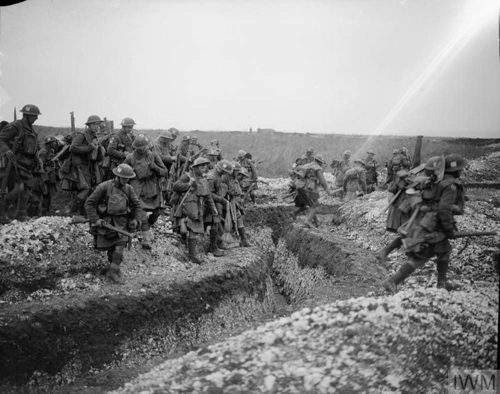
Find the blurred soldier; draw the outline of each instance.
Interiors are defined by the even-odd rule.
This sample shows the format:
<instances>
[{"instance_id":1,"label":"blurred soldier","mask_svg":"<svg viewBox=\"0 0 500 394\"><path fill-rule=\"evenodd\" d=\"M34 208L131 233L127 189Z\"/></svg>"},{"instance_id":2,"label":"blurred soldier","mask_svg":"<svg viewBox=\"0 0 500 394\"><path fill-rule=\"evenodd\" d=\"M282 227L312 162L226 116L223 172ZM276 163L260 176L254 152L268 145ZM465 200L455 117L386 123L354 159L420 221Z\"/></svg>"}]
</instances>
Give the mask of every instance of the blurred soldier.
<instances>
[{"instance_id":1,"label":"blurred soldier","mask_svg":"<svg viewBox=\"0 0 500 394\"><path fill-rule=\"evenodd\" d=\"M303 175L300 181L295 183L297 193L295 199L295 204L298 209L293 216L295 216L300 212L306 210L309 206L309 210L304 224L309 227L315 227L317 223L316 211L319 204L319 186L321 185L328 195L331 195L327 184L323 174L323 168L326 163L320 154L316 154L314 162L305 165L296 167L295 170Z\"/></svg>"},{"instance_id":2,"label":"blurred soldier","mask_svg":"<svg viewBox=\"0 0 500 394\"><path fill-rule=\"evenodd\" d=\"M386 184L390 185L390 183L395 181L395 178L398 171L403 170L410 170L410 163L407 158L400 154L399 149L393 149L393 156L388 163L387 168L388 172L387 173L387 177Z\"/></svg>"},{"instance_id":3,"label":"blurred soldier","mask_svg":"<svg viewBox=\"0 0 500 394\"><path fill-rule=\"evenodd\" d=\"M229 204L233 216L233 221L235 222L236 226L235 226L240 238L240 246L245 247L251 246L247 239L246 232L244 225L244 216L245 212L243 200L244 193L243 192L239 182L239 177L240 171L244 170L244 173L247 173L246 169L242 168L238 161L233 163L233 172L230 177L229 182L228 196Z\"/></svg>"},{"instance_id":4,"label":"blurred soldier","mask_svg":"<svg viewBox=\"0 0 500 394\"><path fill-rule=\"evenodd\" d=\"M340 194L342 199L344 196L344 190L343 192L344 184L344 180L345 174L352 166L350 159L351 157L351 151L347 150L343 154L343 159L337 165L334 170L335 181L336 189L341 189Z\"/></svg>"},{"instance_id":5,"label":"blurred soldier","mask_svg":"<svg viewBox=\"0 0 500 394\"><path fill-rule=\"evenodd\" d=\"M189 258L194 264L201 264L202 261L198 254L197 246L204 234L206 229L210 224L212 228L221 221L210 192L207 179L203 176L208 170L208 160L204 158L197 158L192 165L189 171L184 173L181 178L174 183L173 189L176 193L175 197L178 202L173 210L173 217L177 227L181 233L187 231L187 242ZM213 248L213 244L216 240L213 236L213 231L211 227L210 234L210 247Z\"/></svg>"},{"instance_id":6,"label":"blurred soldier","mask_svg":"<svg viewBox=\"0 0 500 394\"><path fill-rule=\"evenodd\" d=\"M412 167L412 160L409 152L407 148L406 147L402 147L400 150L399 154L401 155L402 159L402 163L403 169L405 169L410 170Z\"/></svg>"},{"instance_id":7,"label":"blurred soldier","mask_svg":"<svg viewBox=\"0 0 500 394\"><path fill-rule=\"evenodd\" d=\"M171 133L173 138L172 142L176 140L179 135L179 130L178 130L175 128L169 128L167 131Z\"/></svg>"},{"instance_id":8,"label":"blurred soldier","mask_svg":"<svg viewBox=\"0 0 500 394\"><path fill-rule=\"evenodd\" d=\"M102 172L97 163L104 157L103 148L99 145L97 136L102 122L99 116L95 115L90 115L86 123L86 127L84 131L76 131L69 148L70 155L71 171L68 173L60 174L72 181L72 189L76 194L68 213L79 213L84 215L84 204L86 199L90 193L102 180Z\"/></svg>"},{"instance_id":9,"label":"blurred soldier","mask_svg":"<svg viewBox=\"0 0 500 394\"><path fill-rule=\"evenodd\" d=\"M454 286L447 280L447 274L452 248L448 239L453 239L456 227L453 215L463 213L465 197L464 190L459 180L462 171L467 162L459 154L451 154L445 157L445 171L443 179L437 184L422 193L422 200L414 219L405 224L403 244L407 255L409 259L409 263L404 263L396 273L383 282L384 289L395 293L398 285L416 269L423 266L430 259L436 255L437 275L437 287L452 290Z\"/></svg>"},{"instance_id":10,"label":"blurred soldier","mask_svg":"<svg viewBox=\"0 0 500 394\"><path fill-rule=\"evenodd\" d=\"M132 135L134 125L136 124L132 118L127 117L122 120L121 124L122 128L111 136L107 150L107 156L110 158L109 169L111 171L123 162L126 156L133 151L132 145L134 136ZM111 178L114 174L112 171L110 174Z\"/></svg>"},{"instance_id":11,"label":"blurred soldier","mask_svg":"<svg viewBox=\"0 0 500 394\"><path fill-rule=\"evenodd\" d=\"M162 192L163 202L169 202L171 196L172 188L172 174L171 170L176 160L176 147L173 146L173 135L169 131L159 134L157 142L154 146L153 150L161 159L163 163L167 170L167 176L161 177L160 182L160 188Z\"/></svg>"},{"instance_id":12,"label":"blurred soldier","mask_svg":"<svg viewBox=\"0 0 500 394\"><path fill-rule=\"evenodd\" d=\"M345 195L345 200L348 201L355 199L359 196L366 194L367 189L366 180L366 172L364 168L364 162L360 159L355 159L353 163L354 163L354 167L347 170L344 176L344 183L343 187Z\"/></svg>"},{"instance_id":13,"label":"blurred soldier","mask_svg":"<svg viewBox=\"0 0 500 394\"><path fill-rule=\"evenodd\" d=\"M39 168L39 162L37 154L39 147L37 139L38 135L32 126L41 114L38 107L31 104L26 104L20 111L23 115L22 119L17 120L3 127L0 132L0 221L7 222L6 211L12 205L16 211L16 218L23 221L27 216L28 203L32 195L32 189L34 181L33 173Z\"/></svg>"},{"instance_id":14,"label":"blurred soldier","mask_svg":"<svg viewBox=\"0 0 500 394\"><path fill-rule=\"evenodd\" d=\"M210 161L209 165L209 169L212 170L220 160L219 161L220 153L216 149L210 148L206 154L206 158Z\"/></svg>"},{"instance_id":15,"label":"blurred soldier","mask_svg":"<svg viewBox=\"0 0 500 394\"><path fill-rule=\"evenodd\" d=\"M295 160L295 164L298 166L304 165L310 163L312 163L314 160L314 151L311 147L307 149L305 155L304 155L299 158Z\"/></svg>"},{"instance_id":16,"label":"blurred soldier","mask_svg":"<svg viewBox=\"0 0 500 394\"><path fill-rule=\"evenodd\" d=\"M256 168L254 163L252 159L250 158L248 153L243 150L239 150L238 155L236 161L240 163L241 167L246 168L249 175L250 180L255 183L254 187L252 189L249 194L249 196L253 204L256 204L255 191L257 188L257 181L258 177Z\"/></svg>"},{"instance_id":17,"label":"blurred soldier","mask_svg":"<svg viewBox=\"0 0 500 394\"><path fill-rule=\"evenodd\" d=\"M123 260L123 255L125 246L129 240L126 236L104 227L103 224L107 223L121 230L129 231L135 231L138 223L144 215L141 209L139 200L132 187L128 184L129 180L135 177L135 173L129 165L125 164L120 164L112 170L116 178L100 183L86 201L85 207L90 222L91 232L94 236L94 245L97 250L107 250L107 257L110 265L106 275L109 279L116 283L122 283L122 277L120 269L120 265Z\"/></svg>"},{"instance_id":18,"label":"blurred soldier","mask_svg":"<svg viewBox=\"0 0 500 394\"><path fill-rule=\"evenodd\" d=\"M40 162L42 169L40 180L43 184L40 183L38 190L40 194L41 208L41 215L48 215L50 208L52 198L57 191L57 185L59 181L59 168L58 163L55 159L56 155L62 150L63 146L58 139L52 136L49 136L45 138L43 146L38 153L38 158Z\"/></svg>"},{"instance_id":19,"label":"blurred soldier","mask_svg":"<svg viewBox=\"0 0 500 394\"><path fill-rule=\"evenodd\" d=\"M130 182L130 183L141 202L141 208L145 211L151 212L147 220L141 220L141 246L145 249L151 249L152 234L150 228L157 220L161 212L161 191L159 185L159 178L167 176L167 170L159 156L150 151L150 142L148 138L140 133L134 140L132 145L134 150L126 156L124 163L129 165L134 171L136 175Z\"/></svg>"},{"instance_id":20,"label":"blurred soldier","mask_svg":"<svg viewBox=\"0 0 500 394\"><path fill-rule=\"evenodd\" d=\"M194 136L190 138L189 143L189 149L190 155L191 157L195 157L199 156L201 151L203 150L203 146L202 145L198 143L198 141L197 137L194 137Z\"/></svg>"},{"instance_id":21,"label":"blurred soldier","mask_svg":"<svg viewBox=\"0 0 500 394\"><path fill-rule=\"evenodd\" d=\"M229 198L228 193L230 186L231 178L233 171L233 165L227 160L221 160L207 175L208 185L209 191L213 200L216 205L216 209L220 216L226 217L227 210L229 209ZM210 251L215 255L222 252L217 249L222 245L221 235L224 232L219 223L213 225L210 235ZM225 223L226 227L231 223Z\"/></svg>"},{"instance_id":22,"label":"blurred soldier","mask_svg":"<svg viewBox=\"0 0 500 394\"><path fill-rule=\"evenodd\" d=\"M216 139L214 139L210 141L210 145L209 152L213 152L213 154L217 153L216 158L217 162L223 160L222 154L222 150L221 150L219 141Z\"/></svg>"},{"instance_id":23,"label":"blurred soldier","mask_svg":"<svg viewBox=\"0 0 500 394\"><path fill-rule=\"evenodd\" d=\"M365 161L366 177L367 193L374 192L378 182L378 175L377 171L378 165L377 161L374 159L375 153L372 151L368 151L367 154L368 155Z\"/></svg>"},{"instance_id":24,"label":"blurred soldier","mask_svg":"<svg viewBox=\"0 0 500 394\"><path fill-rule=\"evenodd\" d=\"M396 176L397 182L396 181L391 184L389 191L394 193L388 208L389 209L387 218L386 227L387 231L396 233L399 228L410 219L411 214L417 201L411 196L415 193L407 193L408 190L416 189L421 191L425 199L428 194L430 189L436 185L438 181L442 179L444 168L444 159L439 156L434 156L427 161L424 168L425 176L412 177L408 171L404 170L399 171ZM389 254L402 246L402 239L399 235L386 246L377 252L377 257L383 264L387 259Z\"/></svg>"}]
</instances>

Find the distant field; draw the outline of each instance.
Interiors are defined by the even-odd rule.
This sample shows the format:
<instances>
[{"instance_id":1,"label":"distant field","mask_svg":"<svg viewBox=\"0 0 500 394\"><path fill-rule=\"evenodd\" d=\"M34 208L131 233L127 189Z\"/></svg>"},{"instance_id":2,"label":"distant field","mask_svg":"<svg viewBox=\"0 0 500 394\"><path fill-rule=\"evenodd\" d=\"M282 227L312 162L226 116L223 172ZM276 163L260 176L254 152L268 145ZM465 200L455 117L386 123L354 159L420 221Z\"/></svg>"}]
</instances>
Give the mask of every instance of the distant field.
<instances>
[{"instance_id":1,"label":"distant field","mask_svg":"<svg viewBox=\"0 0 500 394\"><path fill-rule=\"evenodd\" d=\"M259 175L270 177L286 176L288 171L295 159L303 154L308 147L312 147L316 152L322 154L328 163L334 158L340 159L344 151L348 149L352 151L353 157L358 156L365 159L367 150L373 150L379 163L383 164L391 158L393 149L405 146L413 154L416 141L416 137L343 135L339 134L309 134L270 132L248 132L234 131L228 132L206 131L195 131L188 133L180 133L196 136L201 144L208 145L210 141L215 138L220 141L224 157L231 159L236 156L238 150L242 149L251 153L258 164ZM500 149L500 139L445 138L437 137L424 137L422 145L422 156L423 160L435 155L455 152L463 155L468 158L474 158ZM69 128L59 128L38 126L37 130L42 138L48 135L69 134ZM145 134L153 138L157 137L162 130L140 130Z\"/></svg>"}]
</instances>

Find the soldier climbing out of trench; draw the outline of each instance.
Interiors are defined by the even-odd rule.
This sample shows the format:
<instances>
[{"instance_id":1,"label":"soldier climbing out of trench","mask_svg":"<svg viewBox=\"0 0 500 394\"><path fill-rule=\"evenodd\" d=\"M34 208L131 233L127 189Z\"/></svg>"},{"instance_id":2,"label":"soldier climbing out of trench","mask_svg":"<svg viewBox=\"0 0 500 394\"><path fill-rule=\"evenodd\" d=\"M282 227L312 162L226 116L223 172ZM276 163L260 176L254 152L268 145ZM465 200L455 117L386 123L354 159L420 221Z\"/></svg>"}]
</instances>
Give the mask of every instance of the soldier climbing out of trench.
<instances>
[{"instance_id":1,"label":"soldier climbing out of trench","mask_svg":"<svg viewBox=\"0 0 500 394\"><path fill-rule=\"evenodd\" d=\"M188 254L191 261L196 264L201 264L202 261L198 253L198 246L208 226L211 226L210 237L210 247L216 249L217 233L216 227L220 222L220 217L210 192L207 179L204 176L208 170L209 161L205 158L199 157L191 165L189 171L185 172L173 185L174 194L172 204L174 227L178 229L182 235L187 236L187 240ZM213 254L220 257L221 253ZM215 228L215 233L211 230Z\"/></svg>"},{"instance_id":2,"label":"soldier climbing out of trench","mask_svg":"<svg viewBox=\"0 0 500 394\"><path fill-rule=\"evenodd\" d=\"M463 213L465 196L463 187L459 180L462 171L466 164L466 160L458 154L451 154L445 157L445 167L443 179L421 193L421 202L412 214L411 218L399 231L403 236L402 242L409 261L401 266L397 272L382 283L383 287L392 294L397 290L397 286L401 283L416 269L423 266L431 257L436 256L437 274L437 287L452 291L454 287L447 279L447 273L452 249L449 239L455 238L456 227L453 215Z\"/></svg>"},{"instance_id":3,"label":"soldier climbing out of trench","mask_svg":"<svg viewBox=\"0 0 500 394\"><path fill-rule=\"evenodd\" d=\"M120 269L125 246L131 240L126 236L104 226L107 224L113 226L117 229L135 231L140 221L145 219L145 215L141 208L141 203L129 181L137 176L129 165L123 163L112 169L116 178L100 183L86 201L85 208L90 222L91 232L94 236L94 245L97 250L106 250L108 260L110 264L106 276L115 283L122 283L122 275Z\"/></svg>"},{"instance_id":4,"label":"soldier climbing out of trench","mask_svg":"<svg viewBox=\"0 0 500 394\"><path fill-rule=\"evenodd\" d=\"M319 153L314 157L314 161L305 165L295 167L295 173L299 174L295 181L295 189L296 193L294 201L297 209L294 213L294 218L299 213L308 209L309 207L305 222L306 227L317 227L317 218L316 213L318 205L319 195L319 186L321 185L328 195L332 195L329 189L323 174L323 168L326 164L323 158Z\"/></svg>"}]
</instances>

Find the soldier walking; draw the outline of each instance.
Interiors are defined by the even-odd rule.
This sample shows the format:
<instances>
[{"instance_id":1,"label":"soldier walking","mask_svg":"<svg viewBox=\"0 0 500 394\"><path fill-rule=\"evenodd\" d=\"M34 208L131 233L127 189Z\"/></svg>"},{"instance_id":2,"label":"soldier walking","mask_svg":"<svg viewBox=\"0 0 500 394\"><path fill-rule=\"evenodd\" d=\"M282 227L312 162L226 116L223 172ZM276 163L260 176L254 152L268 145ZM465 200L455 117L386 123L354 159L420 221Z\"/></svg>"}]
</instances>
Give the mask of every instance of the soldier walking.
<instances>
[{"instance_id":1,"label":"soldier walking","mask_svg":"<svg viewBox=\"0 0 500 394\"><path fill-rule=\"evenodd\" d=\"M328 195L331 195L327 184L323 174L323 168L326 163L321 155L317 154L314 161L305 165L296 167L295 171L303 176L295 182L296 189L295 204L298 209L295 213L294 217L300 212L309 209L306 217L305 224L308 227L317 227L317 221L316 213L319 203L319 186L321 185Z\"/></svg>"},{"instance_id":2,"label":"soldier walking","mask_svg":"<svg viewBox=\"0 0 500 394\"><path fill-rule=\"evenodd\" d=\"M174 226L182 232L187 231L187 240L188 254L191 261L196 264L201 264L202 261L198 253L198 247L207 227L211 225L210 236L211 249L216 239L212 236L213 232L212 228L220 222L220 217L209 189L208 183L207 179L203 176L208 170L208 160L199 156L191 166L190 170L182 175L173 185L173 189L176 193L173 198L178 203L172 207L173 214Z\"/></svg>"},{"instance_id":3,"label":"soldier walking","mask_svg":"<svg viewBox=\"0 0 500 394\"><path fill-rule=\"evenodd\" d=\"M382 283L383 287L390 292L396 292L397 286L401 283L416 269L423 266L430 259L436 255L437 275L437 287L452 290L454 286L446 280L452 248L449 239L453 239L456 227L453 215L463 213L465 197L463 187L459 180L462 171L467 162L458 154L451 154L445 157L445 171L443 179L433 187L422 194L422 202L413 221L408 222L404 233L403 246L406 239L414 242L405 244L405 248L409 261L403 264L396 273Z\"/></svg>"},{"instance_id":4,"label":"soldier walking","mask_svg":"<svg viewBox=\"0 0 500 394\"><path fill-rule=\"evenodd\" d=\"M150 151L150 141L143 134L139 134L135 139L133 143L134 152L128 154L123 163L130 165L137 176L130 180L130 184L141 201L141 208L145 211L151 212L147 220L141 220L141 246L145 249L151 249L152 236L150 228L157 220L161 212L161 191L159 185L159 178L167 176L167 170L159 156Z\"/></svg>"},{"instance_id":5,"label":"soldier walking","mask_svg":"<svg viewBox=\"0 0 500 394\"><path fill-rule=\"evenodd\" d=\"M378 165L377 161L374 159L375 153L372 151L368 151L367 154L368 155L364 163L366 171L366 179L367 193L372 193L375 189L378 183L378 175L377 171Z\"/></svg>"},{"instance_id":6,"label":"soldier walking","mask_svg":"<svg viewBox=\"0 0 500 394\"><path fill-rule=\"evenodd\" d=\"M140 202L132 187L128 184L129 180L135 177L135 173L128 164L120 164L112 170L116 178L100 183L86 201L85 208L90 222L91 232L94 236L94 245L97 250L106 250L109 266L106 276L115 283L122 283L122 275L120 269L126 244L130 241L126 236L104 226L105 222L120 230L129 231L135 231L139 222L144 216Z\"/></svg>"},{"instance_id":7,"label":"soldier walking","mask_svg":"<svg viewBox=\"0 0 500 394\"><path fill-rule=\"evenodd\" d=\"M17 120L5 126L0 132L0 222L7 222L6 211L13 207L16 213L15 215L17 219L22 220L26 218L28 214L28 205L29 201L32 196L32 189L34 181L34 173L39 167L39 161L37 155L39 149L37 133L32 126L41 114L38 107L31 104L26 104L20 111L23 115L22 119Z\"/></svg>"},{"instance_id":8,"label":"soldier walking","mask_svg":"<svg viewBox=\"0 0 500 394\"><path fill-rule=\"evenodd\" d=\"M57 191L57 187L59 180L59 172L58 163L55 159L56 155L62 150L62 145L56 137L49 136L45 138L43 146L38 153L38 157L42 169L39 186L38 190L40 194L41 208L40 215L47 215L50 209L52 198Z\"/></svg>"},{"instance_id":9,"label":"soldier walking","mask_svg":"<svg viewBox=\"0 0 500 394\"><path fill-rule=\"evenodd\" d=\"M355 199L359 196L366 194L367 189L366 180L366 172L364 168L364 162L360 159L354 159L354 167L347 170L344 176L344 183L343 188L345 195L345 200L348 201Z\"/></svg>"},{"instance_id":10,"label":"soldier walking","mask_svg":"<svg viewBox=\"0 0 500 394\"><path fill-rule=\"evenodd\" d=\"M350 161L351 155L351 151L347 150L343 154L343 160L337 163L334 169L335 183L336 189L340 189L340 197L343 198L345 194L344 191L344 182L345 174L352 166Z\"/></svg>"},{"instance_id":11,"label":"soldier walking","mask_svg":"<svg viewBox=\"0 0 500 394\"><path fill-rule=\"evenodd\" d=\"M133 133L133 128L136 123L131 117L125 117L121 123L122 128L111 136L106 154L109 158L109 177L113 176L112 170L124 161L127 155L133 151L132 143L134 138Z\"/></svg>"}]
</instances>

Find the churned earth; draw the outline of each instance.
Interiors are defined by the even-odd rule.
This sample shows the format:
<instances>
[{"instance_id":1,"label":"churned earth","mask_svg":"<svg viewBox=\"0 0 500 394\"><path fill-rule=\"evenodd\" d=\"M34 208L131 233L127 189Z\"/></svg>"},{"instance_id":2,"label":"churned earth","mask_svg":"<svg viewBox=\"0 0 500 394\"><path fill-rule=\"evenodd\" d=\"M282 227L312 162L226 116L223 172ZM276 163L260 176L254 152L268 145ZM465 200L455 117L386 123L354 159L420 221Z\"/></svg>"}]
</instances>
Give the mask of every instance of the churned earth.
<instances>
[{"instance_id":1,"label":"churned earth","mask_svg":"<svg viewBox=\"0 0 500 394\"><path fill-rule=\"evenodd\" d=\"M387 264L379 264L373 253L394 237L385 232L386 193L381 190L347 204L323 194L319 228L310 230L301 225L303 218L293 221L286 179L264 179L269 185L259 184L257 206L249 208L246 219L253 248L230 247L222 259L208 255L200 267L188 262L185 248L171 230L167 218L162 216L154 229L154 250L144 251L135 239L123 262L125 285L113 285L102 276L107 264L103 253L94 252L87 224L70 225L70 218L54 216L0 226L0 346L0 392L68 392L93 393L116 389L120 392L236 392L415 392L439 392L446 384L447 370L453 366L486 369L495 367L498 315L498 278L492 266L492 252L498 245L498 236L455 240L450 276L460 287L453 293L435 289L435 268L432 261L409 278L395 296L386 296L379 284L405 260L404 252L395 251ZM464 216L457 218L460 231L499 231L500 211L494 203L499 190L474 188L466 192L470 196ZM473 171L500 171L499 162L494 155L471 162ZM333 177L327 174L327 181L333 186ZM467 182L474 179L466 172Z\"/></svg>"}]
</instances>

